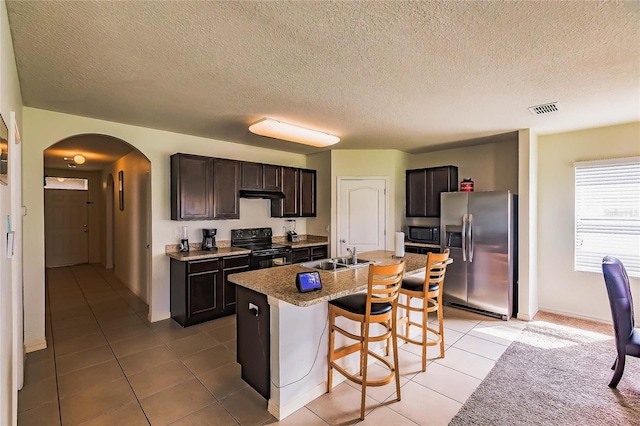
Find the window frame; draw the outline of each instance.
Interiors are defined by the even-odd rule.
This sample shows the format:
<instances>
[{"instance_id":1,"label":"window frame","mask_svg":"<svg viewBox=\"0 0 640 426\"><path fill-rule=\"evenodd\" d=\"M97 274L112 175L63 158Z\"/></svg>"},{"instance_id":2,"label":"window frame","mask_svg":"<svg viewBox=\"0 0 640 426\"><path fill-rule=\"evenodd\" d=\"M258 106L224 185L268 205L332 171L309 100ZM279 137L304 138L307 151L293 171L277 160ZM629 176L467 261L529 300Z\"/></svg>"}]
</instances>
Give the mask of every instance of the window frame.
<instances>
[{"instance_id":1,"label":"window frame","mask_svg":"<svg viewBox=\"0 0 640 426\"><path fill-rule=\"evenodd\" d=\"M625 265L628 275L632 277L640 277L640 156L602 160L574 162L574 272L585 272L602 273L601 262L605 254L619 258ZM625 196L632 193L631 197ZM603 191L599 195L598 190Z\"/></svg>"}]
</instances>

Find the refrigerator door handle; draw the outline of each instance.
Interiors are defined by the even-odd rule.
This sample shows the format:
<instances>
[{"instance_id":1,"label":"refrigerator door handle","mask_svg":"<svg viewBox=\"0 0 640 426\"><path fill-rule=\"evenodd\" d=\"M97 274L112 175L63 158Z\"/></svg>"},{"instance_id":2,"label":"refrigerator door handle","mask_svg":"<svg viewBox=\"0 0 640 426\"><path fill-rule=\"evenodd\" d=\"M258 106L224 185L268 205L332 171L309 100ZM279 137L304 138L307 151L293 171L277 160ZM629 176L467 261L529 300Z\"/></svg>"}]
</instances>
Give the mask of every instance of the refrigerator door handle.
<instances>
[{"instance_id":1,"label":"refrigerator door handle","mask_svg":"<svg viewBox=\"0 0 640 426\"><path fill-rule=\"evenodd\" d=\"M466 230L467 214L463 214L462 219L462 233L461 231L462 237L462 253L463 261L465 262L467 261L466 256Z\"/></svg>"},{"instance_id":2,"label":"refrigerator door handle","mask_svg":"<svg viewBox=\"0 0 640 426\"><path fill-rule=\"evenodd\" d=\"M473 214L469 214L469 218L468 220L469 224L468 231L468 239L469 251L468 255L470 264L472 261L473 263L473 258L474 248L472 231L473 223Z\"/></svg>"}]
</instances>

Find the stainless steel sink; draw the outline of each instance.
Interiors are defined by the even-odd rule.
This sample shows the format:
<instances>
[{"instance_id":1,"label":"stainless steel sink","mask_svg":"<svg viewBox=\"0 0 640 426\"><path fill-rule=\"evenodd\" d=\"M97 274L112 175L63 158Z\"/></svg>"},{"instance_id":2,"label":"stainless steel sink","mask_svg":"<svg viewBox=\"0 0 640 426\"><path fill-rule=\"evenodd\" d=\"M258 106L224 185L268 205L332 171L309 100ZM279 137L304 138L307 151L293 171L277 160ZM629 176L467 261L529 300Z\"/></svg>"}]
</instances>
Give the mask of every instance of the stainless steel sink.
<instances>
[{"instance_id":1,"label":"stainless steel sink","mask_svg":"<svg viewBox=\"0 0 640 426\"><path fill-rule=\"evenodd\" d=\"M340 271L349 269L348 265L335 262L333 259L320 259L322 260L311 261L302 263L299 265L308 268L321 270L328 271Z\"/></svg>"},{"instance_id":2,"label":"stainless steel sink","mask_svg":"<svg viewBox=\"0 0 640 426\"><path fill-rule=\"evenodd\" d=\"M373 262L362 259L357 259L357 262L353 263L353 258L349 257L340 257L338 258L330 258L300 263L301 266L313 269L328 271L343 271L365 266Z\"/></svg>"},{"instance_id":3,"label":"stainless steel sink","mask_svg":"<svg viewBox=\"0 0 640 426\"><path fill-rule=\"evenodd\" d=\"M352 267L365 266L373 262L367 260L361 259L357 259L355 263L353 257L341 257L333 259L336 263L341 264L343 264Z\"/></svg>"}]
</instances>

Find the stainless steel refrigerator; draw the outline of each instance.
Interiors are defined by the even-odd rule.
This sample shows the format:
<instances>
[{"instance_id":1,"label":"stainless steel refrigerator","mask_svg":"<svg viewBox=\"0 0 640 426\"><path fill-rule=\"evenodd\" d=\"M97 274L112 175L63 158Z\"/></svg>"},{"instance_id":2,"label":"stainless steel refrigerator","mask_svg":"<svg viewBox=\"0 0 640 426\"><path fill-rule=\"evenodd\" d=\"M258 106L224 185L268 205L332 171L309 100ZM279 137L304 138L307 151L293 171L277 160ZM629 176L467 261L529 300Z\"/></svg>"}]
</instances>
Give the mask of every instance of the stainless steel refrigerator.
<instances>
[{"instance_id":1,"label":"stainless steel refrigerator","mask_svg":"<svg viewBox=\"0 0 640 426\"><path fill-rule=\"evenodd\" d=\"M506 320L516 314L517 288L517 197L509 191L493 191L491 192L450 192L441 194L440 242L442 250L449 248L453 263L447 267L443 293L443 303L499 317Z\"/></svg>"}]
</instances>

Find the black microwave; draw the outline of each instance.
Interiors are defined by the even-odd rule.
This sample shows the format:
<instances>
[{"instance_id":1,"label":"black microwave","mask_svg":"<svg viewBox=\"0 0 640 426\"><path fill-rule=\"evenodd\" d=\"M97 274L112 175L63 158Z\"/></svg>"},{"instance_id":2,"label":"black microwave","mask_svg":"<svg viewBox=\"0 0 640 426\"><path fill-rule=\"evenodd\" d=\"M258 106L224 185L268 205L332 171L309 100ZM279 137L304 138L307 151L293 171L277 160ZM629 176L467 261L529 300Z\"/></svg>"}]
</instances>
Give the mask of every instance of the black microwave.
<instances>
[{"instance_id":1,"label":"black microwave","mask_svg":"<svg viewBox=\"0 0 640 426\"><path fill-rule=\"evenodd\" d=\"M407 239L412 242L415 242L429 244L439 244L439 227L435 226L408 226L408 232Z\"/></svg>"}]
</instances>

